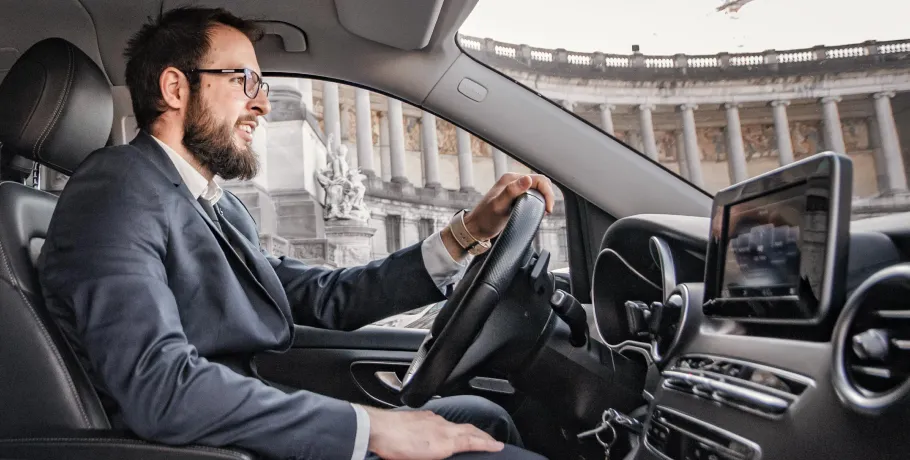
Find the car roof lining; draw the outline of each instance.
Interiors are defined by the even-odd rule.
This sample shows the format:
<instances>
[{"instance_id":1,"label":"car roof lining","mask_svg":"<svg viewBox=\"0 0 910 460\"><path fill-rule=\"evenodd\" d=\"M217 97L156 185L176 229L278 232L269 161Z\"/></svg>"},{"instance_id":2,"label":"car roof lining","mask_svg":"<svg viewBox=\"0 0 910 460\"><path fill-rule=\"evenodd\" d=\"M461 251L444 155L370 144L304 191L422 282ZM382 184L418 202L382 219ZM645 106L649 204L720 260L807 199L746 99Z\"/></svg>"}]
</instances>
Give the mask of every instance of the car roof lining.
<instances>
[{"instance_id":1,"label":"car roof lining","mask_svg":"<svg viewBox=\"0 0 910 460\"><path fill-rule=\"evenodd\" d=\"M334 0L340 23L346 30L356 35L385 45L404 50L419 50L427 46L435 27L444 0L426 0L416 2L412 0L373 0L366 2L359 0ZM388 27L387 24L396 24L396 27Z\"/></svg>"}]
</instances>

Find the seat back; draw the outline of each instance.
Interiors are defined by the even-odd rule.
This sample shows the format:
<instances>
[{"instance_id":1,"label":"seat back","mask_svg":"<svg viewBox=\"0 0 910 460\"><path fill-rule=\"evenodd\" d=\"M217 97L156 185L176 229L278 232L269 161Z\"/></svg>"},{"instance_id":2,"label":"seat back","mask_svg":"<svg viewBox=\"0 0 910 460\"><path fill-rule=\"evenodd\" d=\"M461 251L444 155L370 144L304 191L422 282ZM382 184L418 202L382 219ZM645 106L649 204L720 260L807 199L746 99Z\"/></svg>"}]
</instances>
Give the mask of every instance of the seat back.
<instances>
[{"instance_id":1,"label":"seat back","mask_svg":"<svg viewBox=\"0 0 910 460\"><path fill-rule=\"evenodd\" d=\"M99 399L85 371L44 304L35 263L54 211L57 196L14 182L1 182L0 187L0 438L35 433L48 428L90 429L110 427ZM69 176L90 152L104 146L109 136L113 117L113 106L110 86L104 74L92 60L69 42L55 38L37 43L19 58L0 85L0 145L0 167L33 160Z\"/></svg>"}]
</instances>

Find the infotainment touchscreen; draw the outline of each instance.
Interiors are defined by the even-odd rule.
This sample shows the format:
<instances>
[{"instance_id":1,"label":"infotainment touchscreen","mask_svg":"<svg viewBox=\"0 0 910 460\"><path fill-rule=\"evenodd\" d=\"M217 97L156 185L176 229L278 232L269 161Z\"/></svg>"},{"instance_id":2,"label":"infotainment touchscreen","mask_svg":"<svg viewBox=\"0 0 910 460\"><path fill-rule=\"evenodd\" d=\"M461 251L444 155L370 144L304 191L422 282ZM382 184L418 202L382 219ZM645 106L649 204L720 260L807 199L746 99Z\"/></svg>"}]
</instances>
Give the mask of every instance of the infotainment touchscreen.
<instances>
[{"instance_id":1,"label":"infotainment touchscreen","mask_svg":"<svg viewBox=\"0 0 910 460\"><path fill-rule=\"evenodd\" d=\"M725 257L722 278L722 298L772 297L797 295L800 272L800 231L806 203L805 188L797 186L731 206L728 210Z\"/></svg>"},{"instance_id":2,"label":"infotainment touchscreen","mask_svg":"<svg viewBox=\"0 0 910 460\"><path fill-rule=\"evenodd\" d=\"M706 264L703 311L707 317L732 318L748 322L816 323L821 320L831 304L839 304L845 296L844 286L852 179L852 162L847 156L831 153L821 153L722 190L715 195L712 211L711 227Z\"/></svg>"}]
</instances>

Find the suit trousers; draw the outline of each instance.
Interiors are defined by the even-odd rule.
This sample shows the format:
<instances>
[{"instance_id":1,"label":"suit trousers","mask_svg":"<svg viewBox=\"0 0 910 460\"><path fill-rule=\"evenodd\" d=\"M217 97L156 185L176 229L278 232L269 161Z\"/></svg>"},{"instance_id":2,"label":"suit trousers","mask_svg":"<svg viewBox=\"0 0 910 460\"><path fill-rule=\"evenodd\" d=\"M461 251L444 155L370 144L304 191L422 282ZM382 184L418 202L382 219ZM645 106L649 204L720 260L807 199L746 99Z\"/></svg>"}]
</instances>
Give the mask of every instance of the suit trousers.
<instances>
[{"instance_id":1,"label":"suit trousers","mask_svg":"<svg viewBox=\"0 0 910 460\"><path fill-rule=\"evenodd\" d=\"M522 441L515 425L507 411L498 405L482 397L462 395L432 400L418 410L428 410L454 423L469 423L485 431L497 440L507 444L503 450L495 453L483 452L473 452L458 454L449 459L454 460L546 460L542 456L522 449ZM366 460L374 460L380 458L374 454L369 453ZM406 407L402 407L394 410L416 410Z\"/></svg>"}]
</instances>

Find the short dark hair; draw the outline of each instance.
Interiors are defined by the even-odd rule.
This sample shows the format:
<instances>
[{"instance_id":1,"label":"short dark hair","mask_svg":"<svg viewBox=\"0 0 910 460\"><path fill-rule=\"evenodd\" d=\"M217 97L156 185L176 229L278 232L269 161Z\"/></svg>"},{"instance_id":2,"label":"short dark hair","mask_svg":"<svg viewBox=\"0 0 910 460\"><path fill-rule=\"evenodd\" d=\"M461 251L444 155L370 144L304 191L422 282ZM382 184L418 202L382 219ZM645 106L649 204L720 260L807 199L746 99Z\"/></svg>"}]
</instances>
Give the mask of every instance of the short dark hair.
<instances>
[{"instance_id":1,"label":"short dark hair","mask_svg":"<svg viewBox=\"0 0 910 460\"><path fill-rule=\"evenodd\" d=\"M238 17L221 8L182 7L168 11L157 19L146 24L129 40L124 55L127 60L125 75L127 85L131 95L134 114L139 128L148 131L152 123L164 112L163 101L159 86L159 78L164 69L171 66L184 71L197 68L211 47L210 38L212 29L218 25L229 26L243 33L253 42L259 41L263 34L253 21Z\"/></svg>"}]
</instances>

